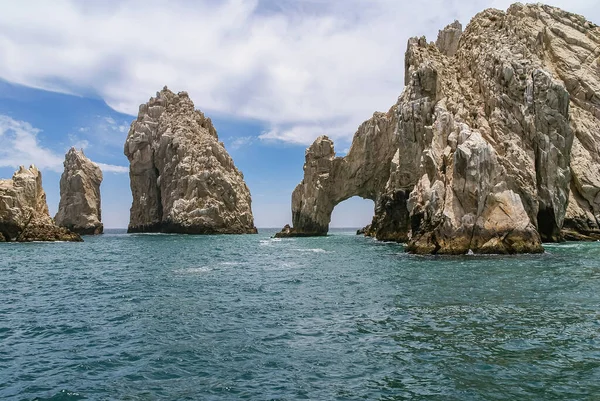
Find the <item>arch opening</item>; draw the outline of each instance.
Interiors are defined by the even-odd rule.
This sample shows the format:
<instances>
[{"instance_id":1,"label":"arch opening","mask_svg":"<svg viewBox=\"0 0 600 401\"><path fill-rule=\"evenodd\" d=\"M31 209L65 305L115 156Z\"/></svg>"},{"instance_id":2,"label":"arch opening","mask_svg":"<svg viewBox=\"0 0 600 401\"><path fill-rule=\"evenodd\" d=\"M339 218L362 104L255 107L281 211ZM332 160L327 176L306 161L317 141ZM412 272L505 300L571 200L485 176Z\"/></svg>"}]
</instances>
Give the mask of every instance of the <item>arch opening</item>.
<instances>
[{"instance_id":1,"label":"arch opening","mask_svg":"<svg viewBox=\"0 0 600 401\"><path fill-rule=\"evenodd\" d=\"M352 229L356 230L361 229L371 224L374 214L375 206L375 202L370 199L363 198L359 196L353 196L342 201L335 205L330 217L329 229Z\"/></svg>"}]
</instances>

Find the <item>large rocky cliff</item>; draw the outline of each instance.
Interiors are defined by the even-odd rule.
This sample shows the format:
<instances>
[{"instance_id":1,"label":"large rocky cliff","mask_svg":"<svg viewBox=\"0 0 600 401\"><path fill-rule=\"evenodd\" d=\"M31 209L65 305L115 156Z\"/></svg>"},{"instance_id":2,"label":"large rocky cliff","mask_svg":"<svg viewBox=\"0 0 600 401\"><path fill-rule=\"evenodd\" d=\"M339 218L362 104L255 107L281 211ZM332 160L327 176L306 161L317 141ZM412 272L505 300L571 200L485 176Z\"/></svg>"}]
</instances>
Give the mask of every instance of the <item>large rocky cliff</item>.
<instances>
[{"instance_id":1,"label":"large rocky cliff","mask_svg":"<svg viewBox=\"0 0 600 401\"><path fill-rule=\"evenodd\" d=\"M21 166L11 179L0 180L0 242L59 241L81 241L81 237L65 228L59 227L55 225L49 214L45 193L42 186L42 175L34 165L27 169Z\"/></svg>"},{"instance_id":2,"label":"large rocky cliff","mask_svg":"<svg viewBox=\"0 0 600 401\"><path fill-rule=\"evenodd\" d=\"M428 43L424 37L409 39L405 59L405 90L388 114L392 127L373 136L360 156L353 155L354 160L373 157L378 159L354 167L369 171L377 187L376 193L365 196L359 191L344 192L343 198L358 195L375 200L375 216L368 233L379 238L408 242L407 249L417 253L513 253L542 251L541 241L557 241L565 237L589 238L597 235L600 209L600 176L598 148L600 139L600 29L583 17L544 5L524 5L516 3L506 11L488 9L476 15L464 30L457 21L440 32L436 43ZM315 169L314 149L321 147L324 139L319 137L307 152L304 179L294 192L292 205L294 227L282 235L321 235L327 231L331 210L339 198L336 192L318 205L313 201L315 191L348 186L334 182L323 183L324 170ZM325 157L339 164L349 161L350 154L344 158ZM352 148L363 139L360 128L353 141ZM394 151L379 152L391 142ZM390 167L382 171L371 168L377 164Z\"/></svg>"},{"instance_id":3,"label":"large rocky cliff","mask_svg":"<svg viewBox=\"0 0 600 401\"><path fill-rule=\"evenodd\" d=\"M100 187L103 177L100 167L85 156L82 150L77 150L72 147L65 156L64 169L60 182L60 201L58 211L55 217L56 224L83 235L101 234L104 230L101 221L101 208Z\"/></svg>"},{"instance_id":4,"label":"large rocky cliff","mask_svg":"<svg viewBox=\"0 0 600 401\"><path fill-rule=\"evenodd\" d=\"M186 92L173 93L166 87L147 103L140 106L138 117L131 125L123 151L130 161L130 178L133 201L130 214L129 232L160 232L201 234L224 233L256 233L251 208L251 197L242 175L218 138L217 133L210 120L197 110Z\"/></svg>"}]
</instances>

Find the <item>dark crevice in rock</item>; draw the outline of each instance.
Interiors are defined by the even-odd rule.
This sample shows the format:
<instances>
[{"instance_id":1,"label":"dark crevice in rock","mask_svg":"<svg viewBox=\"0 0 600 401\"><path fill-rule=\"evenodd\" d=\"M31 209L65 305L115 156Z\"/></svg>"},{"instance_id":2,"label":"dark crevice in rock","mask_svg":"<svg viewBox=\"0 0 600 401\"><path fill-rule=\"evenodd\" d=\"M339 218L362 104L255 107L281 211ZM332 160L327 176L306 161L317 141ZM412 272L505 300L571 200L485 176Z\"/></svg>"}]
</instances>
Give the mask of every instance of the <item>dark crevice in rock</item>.
<instances>
[{"instance_id":1,"label":"dark crevice in rock","mask_svg":"<svg viewBox=\"0 0 600 401\"><path fill-rule=\"evenodd\" d=\"M553 208L540 208L537 215L537 228L543 242L559 242L561 238L560 233L560 229L555 225L556 217Z\"/></svg>"}]
</instances>

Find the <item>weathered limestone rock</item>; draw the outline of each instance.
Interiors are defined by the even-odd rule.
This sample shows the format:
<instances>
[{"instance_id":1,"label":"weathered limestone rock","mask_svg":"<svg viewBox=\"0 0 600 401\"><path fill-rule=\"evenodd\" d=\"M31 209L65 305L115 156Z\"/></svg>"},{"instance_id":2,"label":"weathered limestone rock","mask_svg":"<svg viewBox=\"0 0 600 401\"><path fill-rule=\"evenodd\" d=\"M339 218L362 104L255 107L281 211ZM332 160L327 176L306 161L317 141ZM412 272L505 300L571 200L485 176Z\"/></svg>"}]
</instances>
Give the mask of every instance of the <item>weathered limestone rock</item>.
<instances>
[{"instance_id":1,"label":"weathered limestone rock","mask_svg":"<svg viewBox=\"0 0 600 401\"><path fill-rule=\"evenodd\" d=\"M101 210L100 187L102 180L102 173L99 167L85 156L82 150L77 150L72 147L65 156L64 169L60 182L60 200L58 212L55 217L56 224L82 235L94 235L103 233L103 225L101 221Z\"/></svg>"},{"instance_id":2,"label":"weathered limestone rock","mask_svg":"<svg viewBox=\"0 0 600 401\"><path fill-rule=\"evenodd\" d=\"M475 17L464 32L456 56L450 59L438 55L434 47L411 44L407 53L408 64L413 72L405 93L433 83L420 81L419 71L434 70L443 94L431 114L433 122L439 121L441 115L448 113L457 134L455 143L451 133L447 141L450 149L433 179L429 175L430 183L420 180L412 194L415 202L409 205L412 220L410 250L417 252L427 252L439 246L439 253L462 253L466 248L478 252L521 252L524 245L531 252L540 249L532 230L519 225L520 205L512 201L510 216L513 223L506 227L511 234L505 237L496 227L493 250L478 240L482 226L477 221L489 211L488 202L481 198L477 203L478 209L465 210L465 192L457 191L456 182L461 152L454 149L459 149L464 126L479 133L494 150L501 169L497 178L479 177L481 181L503 186L517 196L532 225L544 241L559 241L569 199L571 147L574 139L572 127L579 118L579 105L573 99L574 92L569 75L578 68L572 57L588 57L598 46L598 30L582 18L548 6L514 4L506 13L496 10L486 10ZM568 36L580 36L582 32L593 42L585 44L586 50L571 42ZM454 246L457 238L467 239L469 235L460 235L463 229L470 231L473 239L461 246ZM433 192L444 201L436 206L426 197ZM434 137L442 131L433 123ZM488 196L495 192L484 188L483 195ZM449 236L455 240L449 242L445 233L450 225ZM427 148L423 149L423 160L427 162ZM474 218L476 222L472 231L469 224ZM516 242L509 237L516 235L520 240ZM426 163L421 163L420 170L426 169ZM437 181L444 183L442 192ZM471 188L466 192L478 193ZM463 128L455 128L458 122Z\"/></svg>"},{"instance_id":3,"label":"weathered limestone rock","mask_svg":"<svg viewBox=\"0 0 600 401\"><path fill-rule=\"evenodd\" d=\"M489 8L475 16L463 32L456 22L440 32L436 44L428 43L424 37L409 39L405 59L405 88L393 110L391 133L372 138L364 152L389 169L374 175L373 179L386 180L385 186L378 186L371 198L377 203L371 228L377 238L407 242L407 250L417 253L462 254L471 250L476 253L542 252L541 241L560 241L565 234L563 226L573 233L593 238L600 233L600 158L597 144L600 138L600 29L580 16L541 4L525 5L516 3L505 12ZM305 223L318 215L320 235L324 235L332 205L310 204L312 191L341 186L330 173L328 185L323 185L307 156L304 180L293 194L293 216L302 212L303 219L294 218L293 232L307 232ZM394 150L381 153L375 151L389 136ZM313 182L314 189L302 187ZM303 209L306 200L311 206Z\"/></svg>"},{"instance_id":4,"label":"weathered limestone rock","mask_svg":"<svg viewBox=\"0 0 600 401\"><path fill-rule=\"evenodd\" d=\"M571 123L575 136L572 149L570 166L572 171L571 192L562 232L567 240L600 240L600 115L600 111L595 116L590 112L576 108L572 108L571 115Z\"/></svg>"},{"instance_id":5,"label":"weathered limestone rock","mask_svg":"<svg viewBox=\"0 0 600 401\"><path fill-rule=\"evenodd\" d=\"M388 113L376 113L359 127L349 152L345 157L335 157L333 142L326 136L319 137L306 151L303 180L295 189L292 195L293 228L289 232L285 230L275 236L281 237L294 236L318 236L327 234L332 211L337 204L353 196L376 200L378 194L382 193L389 175L391 157L396 148L395 142L396 110L392 108Z\"/></svg>"},{"instance_id":6,"label":"weathered limestone rock","mask_svg":"<svg viewBox=\"0 0 600 401\"><path fill-rule=\"evenodd\" d=\"M81 237L65 228L56 226L49 215L45 192L42 187L42 176L38 169L33 166L26 170L22 165L11 179L0 180L0 241L16 241L20 242L43 241L82 241Z\"/></svg>"},{"instance_id":7,"label":"weathered limestone rock","mask_svg":"<svg viewBox=\"0 0 600 401\"><path fill-rule=\"evenodd\" d=\"M458 48L459 41L463 31L462 25L459 21L455 21L442 30L438 32L438 36L436 42L436 46L442 54L451 57L455 55Z\"/></svg>"},{"instance_id":8,"label":"weathered limestone rock","mask_svg":"<svg viewBox=\"0 0 600 401\"><path fill-rule=\"evenodd\" d=\"M186 92L173 93L166 87L147 103L140 106L138 117L132 124L123 150L130 162L130 176L133 199L128 232L158 232L200 234L231 234L256 233L251 208L251 197L242 174L235 166L218 137L210 119L205 117L203 113L194 109L194 105Z\"/></svg>"}]
</instances>

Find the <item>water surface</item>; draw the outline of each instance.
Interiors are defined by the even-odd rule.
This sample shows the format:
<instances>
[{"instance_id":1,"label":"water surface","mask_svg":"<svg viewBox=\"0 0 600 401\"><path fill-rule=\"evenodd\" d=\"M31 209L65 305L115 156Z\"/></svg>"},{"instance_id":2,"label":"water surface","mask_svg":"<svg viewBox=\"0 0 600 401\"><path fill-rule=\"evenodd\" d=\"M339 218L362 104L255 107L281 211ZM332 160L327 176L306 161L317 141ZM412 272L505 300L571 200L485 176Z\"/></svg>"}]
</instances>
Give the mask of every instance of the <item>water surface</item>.
<instances>
[{"instance_id":1,"label":"water surface","mask_svg":"<svg viewBox=\"0 0 600 401\"><path fill-rule=\"evenodd\" d=\"M596 243L570 243L546 246L547 254L516 256L421 257L404 254L402 245L382 243L353 234L353 230L335 230L329 237L271 240L274 230L261 230L260 234L240 236L131 235L113 232L77 243L0 244L0 399L9 400L186 400L556 400L597 399L600 395L600 245Z\"/></svg>"}]
</instances>

